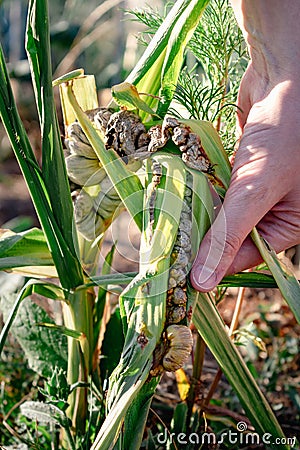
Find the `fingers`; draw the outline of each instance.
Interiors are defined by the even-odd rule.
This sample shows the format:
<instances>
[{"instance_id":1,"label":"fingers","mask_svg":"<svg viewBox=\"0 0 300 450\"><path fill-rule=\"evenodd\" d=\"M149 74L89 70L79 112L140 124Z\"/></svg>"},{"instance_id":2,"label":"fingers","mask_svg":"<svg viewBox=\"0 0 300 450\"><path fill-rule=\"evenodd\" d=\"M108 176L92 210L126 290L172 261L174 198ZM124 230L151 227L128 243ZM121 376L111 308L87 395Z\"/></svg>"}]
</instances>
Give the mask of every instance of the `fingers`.
<instances>
[{"instance_id":1,"label":"fingers","mask_svg":"<svg viewBox=\"0 0 300 450\"><path fill-rule=\"evenodd\" d=\"M249 235L243 243L226 272L225 275L231 275L244 270L254 267L263 262L260 254L252 240Z\"/></svg>"},{"instance_id":2,"label":"fingers","mask_svg":"<svg viewBox=\"0 0 300 450\"><path fill-rule=\"evenodd\" d=\"M214 234L219 233L218 241L221 235L217 229L212 234L207 236L208 240L203 242L196 259L191 274L191 282L196 289L202 291L208 291L214 288L221 280L223 276L236 273L255 266L259 264L263 261L256 247L248 235L236 253L235 252L235 240L225 236L225 233L223 229L224 241L221 245L217 246ZM299 244L300 240L299 222L300 218L298 212L299 208L295 208L294 213L287 216L286 209L279 204L271 211L264 216L263 220L257 224L257 229L260 234L271 246L278 253L292 246ZM207 257L203 267L203 252L207 252ZM213 269L209 276L209 269L215 265ZM211 252L209 249L210 246L215 248ZM239 243L236 240L238 248ZM220 226L216 223L217 227Z\"/></svg>"},{"instance_id":3,"label":"fingers","mask_svg":"<svg viewBox=\"0 0 300 450\"><path fill-rule=\"evenodd\" d=\"M195 289L205 292L212 290L221 280L227 272L243 242L253 227L252 222L253 217L243 217L241 222L240 213L232 207L229 201L228 206L225 204L219 213L214 223L204 238L202 242L192 268L190 276L191 282Z\"/></svg>"}]
</instances>

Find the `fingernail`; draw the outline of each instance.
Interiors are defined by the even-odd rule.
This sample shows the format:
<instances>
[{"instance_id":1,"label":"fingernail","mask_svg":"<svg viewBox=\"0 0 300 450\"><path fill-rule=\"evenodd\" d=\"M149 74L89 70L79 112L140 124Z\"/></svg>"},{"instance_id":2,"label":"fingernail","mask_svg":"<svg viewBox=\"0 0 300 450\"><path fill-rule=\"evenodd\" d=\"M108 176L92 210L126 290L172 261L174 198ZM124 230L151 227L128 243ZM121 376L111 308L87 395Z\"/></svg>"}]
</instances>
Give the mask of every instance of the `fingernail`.
<instances>
[{"instance_id":1,"label":"fingernail","mask_svg":"<svg viewBox=\"0 0 300 450\"><path fill-rule=\"evenodd\" d=\"M217 283L216 272L212 269L206 266L197 266L196 268L192 270L191 275L191 282L194 287L199 290L203 291L207 291L211 290L215 287Z\"/></svg>"}]
</instances>

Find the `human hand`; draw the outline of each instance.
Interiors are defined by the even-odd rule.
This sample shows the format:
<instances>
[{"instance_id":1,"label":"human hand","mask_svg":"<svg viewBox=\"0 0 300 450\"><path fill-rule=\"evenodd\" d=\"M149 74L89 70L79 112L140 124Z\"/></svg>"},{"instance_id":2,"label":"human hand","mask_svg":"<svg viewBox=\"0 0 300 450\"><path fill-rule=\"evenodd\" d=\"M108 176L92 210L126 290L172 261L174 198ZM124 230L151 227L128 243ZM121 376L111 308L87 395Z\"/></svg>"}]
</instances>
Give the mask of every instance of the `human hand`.
<instances>
[{"instance_id":1,"label":"human hand","mask_svg":"<svg viewBox=\"0 0 300 450\"><path fill-rule=\"evenodd\" d=\"M248 235L255 225L258 231L277 252L300 243L300 90L297 78L272 76L268 78L257 72L251 63L245 74L240 87L238 102L238 122L241 138L234 162L230 186L226 194L223 205L212 226L202 242L191 272L191 282L197 290L208 291L214 288L226 274L231 274L254 266L261 262L260 255Z\"/></svg>"}]
</instances>

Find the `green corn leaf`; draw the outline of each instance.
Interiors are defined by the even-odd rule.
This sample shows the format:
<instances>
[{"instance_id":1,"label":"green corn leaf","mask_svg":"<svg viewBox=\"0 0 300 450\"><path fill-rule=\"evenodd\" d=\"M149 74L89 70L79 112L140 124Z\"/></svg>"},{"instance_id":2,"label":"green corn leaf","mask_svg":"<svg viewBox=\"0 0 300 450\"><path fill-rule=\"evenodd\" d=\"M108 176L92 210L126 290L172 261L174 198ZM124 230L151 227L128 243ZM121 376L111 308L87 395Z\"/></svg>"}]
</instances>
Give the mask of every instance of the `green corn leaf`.
<instances>
[{"instance_id":1,"label":"green corn leaf","mask_svg":"<svg viewBox=\"0 0 300 450\"><path fill-rule=\"evenodd\" d=\"M152 95L145 98L145 102L153 109L157 108L158 100L156 97L160 95L161 88L163 87L162 93L164 97L160 105L161 113L159 111L157 115L165 114L173 94L179 73L183 60L183 52L186 44L191 36L197 21L199 21L202 12L208 2L207 0L196 1L184 0L178 0L171 9L164 21L157 31L144 53L130 74L125 81L136 86L138 91ZM141 118L146 118L147 114L141 114Z\"/></svg>"},{"instance_id":2,"label":"green corn leaf","mask_svg":"<svg viewBox=\"0 0 300 450\"><path fill-rule=\"evenodd\" d=\"M7 230L0 230L0 270L9 269L27 266L53 266L53 260L49 251L47 243L43 232L36 228L23 232L17 233Z\"/></svg>"},{"instance_id":3,"label":"green corn leaf","mask_svg":"<svg viewBox=\"0 0 300 450\"><path fill-rule=\"evenodd\" d=\"M113 371L117 366L121 356L122 350L124 343L124 334L123 336L121 317L119 308L117 308L110 318L105 331L103 341L101 347L100 372L103 376L103 378L108 379ZM113 347L113 353L111 350Z\"/></svg>"},{"instance_id":4,"label":"green corn leaf","mask_svg":"<svg viewBox=\"0 0 300 450\"><path fill-rule=\"evenodd\" d=\"M229 186L231 174L231 168L229 160L218 134L211 122L205 121L200 121L192 119L180 119L181 122L191 128L192 131L200 137L202 146L212 166L214 174L212 181L216 189L220 195L224 196L226 191Z\"/></svg>"},{"instance_id":5,"label":"green corn leaf","mask_svg":"<svg viewBox=\"0 0 300 450\"><path fill-rule=\"evenodd\" d=\"M72 262L68 255L64 255L69 263L69 270L73 277L73 286L80 284L82 277L82 272L77 258L78 248L76 236L73 232L74 228L73 209L68 180L66 172L59 127L57 118L52 86L52 76L49 27L48 18L48 0L30 0L27 21L26 47L29 59L33 84L40 121L42 140L42 174L54 217L60 231L72 256Z\"/></svg>"},{"instance_id":6,"label":"green corn leaf","mask_svg":"<svg viewBox=\"0 0 300 450\"><path fill-rule=\"evenodd\" d=\"M3 328L0 335L0 355L1 355L8 333L17 315L20 306L23 300L33 293L36 293L42 295L47 298L65 301L65 297L64 292L60 287L54 284L50 283L46 283L40 282L36 280L29 280L19 293L11 309L7 319Z\"/></svg>"},{"instance_id":7,"label":"green corn leaf","mask_svg":"<svg viewBox=\"0 0 300 450\"><path fill-rule=\"evenodd\" d=\"M224 277L220 283L220 286L225 287L236 287L265 288L278 288L277 284L273 276L268 274L257 272L242 272L234 275L229 275ZM90 287L100 285L98 286L117 285L127 285L136 277L137 273L135 272L123 272L123 273L103 275L93 277L93 281L78 287L77 290L86 289Z\"/></svg>"},{"instance_id":8,"label":"green corn leaf","mask_svg":"<svg viewBox=\"0 0 300 450\"><path fill-rule=\"evenodd\" d=\"M129 408L125 418L124 424L120 436L121 448L131 450L139 449L143 440L145 427L153 396L155 392L158 382L157 378L153 378L143 385L138 395L135 400Z\"/></svg>"},{"instance_id":9,"label":"green corn leaf","mask_svg":"<svg viewBox=\"0 0 300 450\"><path fill-rule=\"evenodd\" d=\"M238 287L261 288L278 288L277 284L273 276L268 274L257 272L243 272L238 274L225 276L222 280L219 285L223 287Z\"/></svg>"},{"instance_id":10,"label":"green corn leaf","mask_svg":"<svg viewBox=\"0 0 300 450\"><path fill-rule=\"evenodd\" d=\"M93 345L94 350L98 342L100 329L104 310L105 306L107 291L104 286L99 284L99 287L96 301L95 302L93 310L93 319L94 323L93 326L94 346ZM111 271L111 267L116 247L116 242L111 248L105 258L102 268L102 276L109 275Z\"/></svg>"},{"instance_id":11,"label":"green corn leaf","mask_svg":"<svg viewBox=\"0 0 300 450\"><path fill-rule=\"evenodd\" d=\"M53 323L45 322L39 322L35 324L37 325L37 326L55 330L66 336L70 337L79 341L86 339L83 335L83 333L79 331L70 329L66 327L61 325L57 325Z\"/></svg>"},{"instance_id":12,"label":"green corn leaf","mask_svg":"<svg viewBox=\"0 0 300 450\"><path fill-rule=\"evenodd\" d=\"M54 217L51 207L47 190L28 138L16 107L11 86L8 75L2 48L0 46L0 116L19 164L34 204L39 219L45 234L46 239L61 281L62 285L66 287L73 287L77 284L82 284L83 280L81 267L79 265L78 260L70 250ZM56 173L53 177L55 180Z\"/></svg>"},{"instance_id":13,"label":"green corn leaf","mask_svg":"<svg viewBox=\"0 0 300 450\"><path fill-rule=\"evenodd\" d=\"M119 84L112 87L112 96L116 103L120 106L125 107L130 110L135 109L143 111L151 115L156 116L155 112L150 108L146 102L142 100L135 86L127 82L124 82Z\"/></svg>"},{"instance_id":14,"label":"green corn leaf","mask_svg":"<svg viewBox=\"0 0 300 450\"><path fill-rule=\"evenodd\" d=\"M300 322L300 284L293 274L278 258L275 252L265 240L259 235L258 231L254 228L251 234L251 236L261 255L272 274L283 297L287 302L295 317L299 324Z\"/></svg>"},{"instance_id":15,"label":"green corn leaf","mask_svg":"<svg viewBox=\"0 0 300 450\"><path fill-rule=\"evenodd\" d=\"M124 410L127 410L135 397L142 387L144 380L140 379L136 384L131 386L124 394L120 400L117 409L109 412L104 423L93 444L91 447L91 450L110 450L118 438L119 433L122 422L124 418Z\"/></svg>"},{"instance_id":16,"label":"green corn leaf","mask_svg":"<svg viewBox=\"0 0 300 450\"><path fill-rule=\"evenodd\" d=\"M71 329L66 327L62 325L58 325L53 323L45 322L37 322L36 325L40 327L43 327L50 330L54 330L67 337L77 340L80 346L82 354L82 358L85 360L84 363L85 368L89 368L89 343L88 343L86 335L81 331L79 331L75 329Z\"/></svg>"},{"instance_id":17,"label":"green corn leaf","mask_svg":"<svg viewBox=\"0 0 300 450\"><path fill-rule=\"evenodd\" d=\"M193 190L192 207L192 247L191 264L195 257L201 241L205 234L208 230L212 223L214 218L214 206L212 196L207 178L202 172L187 168L187 170L192 176L192 183L189 187Z\"/></svg>"},{"instance_id":18,"label":"green corn leaf","mask_svg":"<svg viewBox=\"0 0 300 450\"><path fill-rule=\"evenodd\" d=\"M261 436L267 433L272 436L273 443L277 437L284 442L284 435L271 408L256 383L234 344L226 331L225 326L215 306L206 294L199 294L194 304L192 320L203 339L211 351L231 385L237 394L246 413L257 433ZM288 445L271 443L269 448L278 449L289 449Z\"/></svg>"},{"instance_id":19,"label":"green corn leaf","mask_svg":"<svg viewBox=\"0 0 300 450\"><path fill-rule=\"evenodd\" d=\"M152 68L155 67L156 77L152 77L150 83L155 83L157 78L160 78L162 64L168 41L172 30L176 22L189 3L189 0L179 0L174 4L167 17L154 36L136 65L125 81L130 83L142 87L144 80L149 80L151 72L153 76ZM159 92L156 90L145 90L142 92L148 92L154 95ZM161 59L161 55L163 55L162 62ZM155 64L159 61L158 65Z\"/></svg>"},{"instance_id":20,"label":"green corn leaf","mask_svg":"<svg viewBox=\"0 0 300 450\"><path fill-rule=\"evenodd\" d=\"M190 0L175 24L171 32L161 73L161 87L160 94L161 100L158 107L157 115L164 117L172 100L174 92L182 66L184 57L184 53L186 46L191 38L205 8L209 2L209 0Z\"/></svg>"},{"instance_id":21,"label":"green corn leaf","mask_svg":"<svg viewBox=\"0 0 300 450\"><path fill-rule=\"evenodd\" d=\"M148 377L152 361L152 354L162 331L165 308L165 301L168 277L169 259L165 258L156 265L159 273L154 276L142 277L139 281L135 280L122 295L121 303L125 300L133 305L128 319L128 326L123 350L119 364L110 378L110 390L108 400L108 414L93 445L91 450L108 450L116 439L126 414ZM145 336L145 345L141 347L138 343L139 336Z\"/></svg>"},{"instance_id":22,"label":"green corn leaf","mask_svg":"<svg viewBox=\"0 0 300 450\"><path fill-rule=\"evenodd\" d=\"M126 285L130 283L137 275L137 272L125 272L123 273L116 273L104 275L97 276L93 276L92 281L87 282L84 284L76 288L76 291L85 290L91 287L98 286L104 287L110 285Z\"/></svg>"},{"instance_id":23,"label":"green corn leaf","mask_svg":"<svg viewBox=\"0 0 300 450\"><path fill-rule=\"evenodd\" d=\"M67 97L69 102L72 106L77 119L96 153L102 165L105 169L115 188L125 206L139 227L141 229L142 213L143 189L140 181L137 175L128 169L122 160L117 156L113 150L106 150L103 141L100 136L78 104L75 96L72 90L72 82L61 85L61 92Z\"/></svg>"}]
</instances>

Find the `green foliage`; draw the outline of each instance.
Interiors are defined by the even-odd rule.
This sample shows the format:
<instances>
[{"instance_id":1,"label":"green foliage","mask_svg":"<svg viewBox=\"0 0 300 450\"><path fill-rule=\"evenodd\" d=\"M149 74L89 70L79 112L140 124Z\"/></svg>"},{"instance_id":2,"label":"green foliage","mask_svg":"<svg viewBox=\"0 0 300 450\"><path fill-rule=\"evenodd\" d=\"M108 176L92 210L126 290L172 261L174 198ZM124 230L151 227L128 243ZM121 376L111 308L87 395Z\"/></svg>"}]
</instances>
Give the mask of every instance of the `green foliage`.
<instances>
[{"instance_id":1,"label":"green foliage","mask_svg":"<svg viewBox=\"0 0 300 450\"><path fill-rule=\"evenodd\" d=\"M40 389L40 391L45 398L46 398L47 402L55 405L61 410L65 411L68 405L67 401L70 393L70 387L67 381L66 374L62 367L55 366L54 370L50 378L45 383L45 387Z\"/></svg>"},{"instance_id":2,"label":"green foliage","mask_svg":"<svg viewBox=\"0 0 300 450\"><path fill-rule=\"evenodd\" d=\"M200 21L188 43L185 55L186 60L179 77L177 88L174 94L175 103L170 110L175 116L212 121L220 133L224 146L228 153L232 153L235 143L235 133L236 97L241 77L247 65L248 59L245 44L241 33L237 25L231 8L227 0L212 0L206 8ZM132 12L135 19L146 25L146 30L140 35L143 42L147 42L147 40L161 24L171 4L167 3L164 12L160 12L156 9L136 10Z\"/></svg>"},{"instance_id":3,"label":"green foliage","mask_svg":"<svg viewBox=\"0 0 300 450\"><path fill-rule=\"evenodd\" d=\"M31 266L40 266L45 265L49 266L54 265L43 232L38 229L34 228L20 233L7 232L1 233L0 242L1 269L11 269L16 267Z\"/></svg>"},{"instance_id":4,"label":"green foliage","mask_svg":"<svg viewBox=\"0 0 300 450\"><path fill-rule=\"evenodd\" d=\"M67 343L65 338L61 333L37 326L37 323L50 321L48 314L38 305L28 299L23 301L19 309L18 314L11 330L13 334L17 339L24 351L30 368L46 378L52 374L56 367L60 367L66 370L67 358ZM17 294L11 294L7 295L2 295L0 307L4 315L4 320L7 320L9 312L12 308L16 298Z\"/></svg>"},{"instance_id":5,"label":"green foliage","mask_svg":"<svg viewBox=\"0 0 300 450\"><path fill-rule=\"evenodd\" d=\"M103 341L101 349L100 371L103 375L104 379L108 379L111 375L114 369L116 368L120 358L124 343L124 334L123 336L121 317L119 308L117 308L111 316L106 328ZM112 347L115 351L111 352Z\"/></svg>"},{"instance_id":6,"label":"green foliage","mask_svg":"<svg viewBox=\"0 0 300 450\"><path fill-rule=\"evenodd\" d=\"M203 67L205 74L211 82L217 84L232 83L236 91L238 86L240 77L244 70L247 62L245 46L241 33L236 24L233 12L227 0L214 0L208 6L204 12L203 19L200 23L189 43L189 47L197 59Z\"/></svg>"},{"instance_id":7,"label":"green foliage","mask_svg":"<svg viewBox=\"0 0 300 450\"><path fill-rule=\"evenodd\" d=\"M260 236L255 228L252 232L252 238L258 249L262 257L268 266L273 276L276 281L277 285L288 304L293 312L298 323L300 323L300 305L298 300L300 295L300 285L298 281L295 277L293 273L279 260L275 252L264 239Z\"/></svg>"}]
</instances>

